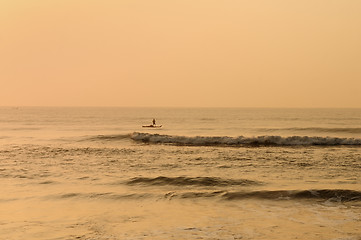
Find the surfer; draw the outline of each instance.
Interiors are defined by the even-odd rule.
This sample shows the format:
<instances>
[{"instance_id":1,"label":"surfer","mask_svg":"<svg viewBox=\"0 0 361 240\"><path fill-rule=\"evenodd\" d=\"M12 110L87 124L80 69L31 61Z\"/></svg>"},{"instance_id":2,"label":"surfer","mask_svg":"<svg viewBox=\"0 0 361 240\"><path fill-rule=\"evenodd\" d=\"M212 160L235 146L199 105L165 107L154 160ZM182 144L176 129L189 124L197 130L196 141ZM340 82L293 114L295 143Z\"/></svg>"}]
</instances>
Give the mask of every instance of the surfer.
<instances>
[{"instance_id":1,"label":"surfer","mask_svg":"<svg viewBox=\"0 0 361 240\"><path fill-rule=\"evenodd\" d=\"M160 128L163 126L161 125L156 125L156 121L154 118L152 121L152 124L148 125L144 125L141 127L154 128Z\"/></svg>"}]
</instances>

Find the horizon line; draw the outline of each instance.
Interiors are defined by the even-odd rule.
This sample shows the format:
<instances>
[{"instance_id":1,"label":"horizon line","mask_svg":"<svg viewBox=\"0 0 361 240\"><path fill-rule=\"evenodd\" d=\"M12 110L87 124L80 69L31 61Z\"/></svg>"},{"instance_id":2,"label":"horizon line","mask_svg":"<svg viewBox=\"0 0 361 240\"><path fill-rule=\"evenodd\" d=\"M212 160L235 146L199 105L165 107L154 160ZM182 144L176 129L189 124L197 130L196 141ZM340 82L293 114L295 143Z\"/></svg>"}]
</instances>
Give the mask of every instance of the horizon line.
<instances>
[{"instance_id":1,"label":"horizon line","mask_svg":"<svg viewBox=\"0 0 361 240\"><path fill-rule=\"evenodd\" d=\"M74 106L68 105L0 105L1 108L23 108L21 107L28 108L26 107L33 108L88 108L212 108L237 109L294 109L361 109L361 107L330 107L318 106L314 107L314 106L310 107L298 106L289 107L281 106L229 106L133 106L99 105L100 106L92 105L72 105Z\"/></svg>"}]
</instances>

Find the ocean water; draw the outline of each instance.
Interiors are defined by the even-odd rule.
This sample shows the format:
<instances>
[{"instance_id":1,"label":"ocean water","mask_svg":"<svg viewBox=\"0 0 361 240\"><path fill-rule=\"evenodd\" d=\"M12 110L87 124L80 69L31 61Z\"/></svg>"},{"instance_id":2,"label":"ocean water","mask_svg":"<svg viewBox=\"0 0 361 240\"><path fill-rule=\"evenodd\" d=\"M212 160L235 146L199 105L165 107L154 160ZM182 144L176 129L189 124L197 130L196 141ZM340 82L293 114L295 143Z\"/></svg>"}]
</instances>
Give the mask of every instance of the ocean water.
<instances>
[{"instance_id":1,"label":"ocean water","mask_svg":"<svg viewBox=\"0 0 361 240\"><path fill-rule=\"evenodd\" d=\"M81 108L1 107L0 115L0 239L314 239L361 240L361 109L283 109L161 108ZM141 126L150 124L153 118L163 127L159 129L148 129Z\"/></svg>"}]
</instances>

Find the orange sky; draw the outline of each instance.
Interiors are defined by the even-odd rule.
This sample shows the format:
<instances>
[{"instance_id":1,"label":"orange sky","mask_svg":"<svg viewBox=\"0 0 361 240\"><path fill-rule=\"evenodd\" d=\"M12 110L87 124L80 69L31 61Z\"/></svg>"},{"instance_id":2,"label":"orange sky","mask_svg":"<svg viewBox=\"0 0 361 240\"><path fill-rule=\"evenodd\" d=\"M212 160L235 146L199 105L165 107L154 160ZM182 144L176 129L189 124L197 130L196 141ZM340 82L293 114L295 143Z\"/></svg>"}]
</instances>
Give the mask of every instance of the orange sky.
<instances>
[{"instance_id":1,"label":"orange sky","mask_svg":"<svg viewBox=\"0 0 361 240\"><path fill-rule=\"evenodd\" d=\"M361 0L221 0L30 0L1 0L0 8L0 106L38 105L43 106L156 106L185 107L361 107Z\"/></svg>"}]
</instances>

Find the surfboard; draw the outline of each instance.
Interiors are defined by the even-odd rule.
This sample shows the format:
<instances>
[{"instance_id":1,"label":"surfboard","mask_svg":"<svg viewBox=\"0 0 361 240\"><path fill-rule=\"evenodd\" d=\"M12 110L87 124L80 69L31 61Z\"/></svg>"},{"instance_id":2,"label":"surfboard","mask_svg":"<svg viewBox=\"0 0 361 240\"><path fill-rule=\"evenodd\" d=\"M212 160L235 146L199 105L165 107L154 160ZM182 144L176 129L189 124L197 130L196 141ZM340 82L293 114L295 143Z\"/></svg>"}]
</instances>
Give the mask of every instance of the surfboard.
<instances>
[{"instance_id":1,"label":"surfboard","mask_svg":"<svg viewBox=\"0 0 361 240\"><path fill-rule=\"evenodd\" d=\"M146 128L160 128L163 126L161 125L144 125L141 127Z\"/></svg>"}]
</instances>

